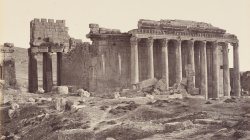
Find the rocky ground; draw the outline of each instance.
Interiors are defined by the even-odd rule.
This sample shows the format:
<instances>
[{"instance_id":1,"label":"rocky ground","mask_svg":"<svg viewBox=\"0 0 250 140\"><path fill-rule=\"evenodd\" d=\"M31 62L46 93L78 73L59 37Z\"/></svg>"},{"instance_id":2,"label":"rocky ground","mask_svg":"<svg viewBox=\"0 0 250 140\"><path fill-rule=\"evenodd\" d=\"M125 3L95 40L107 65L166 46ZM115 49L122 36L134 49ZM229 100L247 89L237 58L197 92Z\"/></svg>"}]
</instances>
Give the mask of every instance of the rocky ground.
<instances>
[{"instance_id":1,"label":"rocky ground","mask_svg":"<svg viewBox=\"0 0 250 140\"><path fill-rule=\"evenodd\" d=\"M51 93L39 94L28 93L24 90L4 89L1 96L3 101L1 107L1 139L44 140L95 140L133 140L137 139L146 140L187 139L202 139L223 140L250 139L250 99L248 96L239 98L222 98L218 100L205 100L199 96L192 96L182 93L167 94L165 95L156 94L143 96L139 91L127 91L141 96L131 98L118 96L114 92L114 96L93 97L85 94L80 97L78 93L60 94Z\"/></svg>"}]
</instances>

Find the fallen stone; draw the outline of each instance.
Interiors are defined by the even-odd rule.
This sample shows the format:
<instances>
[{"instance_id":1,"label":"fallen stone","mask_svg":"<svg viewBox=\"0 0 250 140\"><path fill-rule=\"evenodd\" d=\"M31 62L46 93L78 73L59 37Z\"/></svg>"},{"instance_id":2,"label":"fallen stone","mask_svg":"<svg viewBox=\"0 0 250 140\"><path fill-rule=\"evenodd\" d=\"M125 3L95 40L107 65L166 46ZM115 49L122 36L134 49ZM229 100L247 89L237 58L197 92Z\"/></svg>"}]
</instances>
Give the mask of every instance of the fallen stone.
<instances>
[{"instance_id":1,"label":"fallen stone","mask_svg":"<svg viewBox=\"0 0 250 140\"><path fill-rule=\"evenodd\" d=\"M90 97L90 93L89 92L82 89L78 89L77 91L78 95L80 95L82 97Z\"/></svg>"},{"instance_id":2,"label":"fallen stone","mask_svg":"<svg viewBox=\"0 0 250 140\"><path fill-rule=\"evenodd\" d=\"M193 127L194 124L189 120L182 122L176 122L166 123L165 126L165 132L172 132L178 130L183 130L188 129L192 127Z\"/></svg>"},{"instance_id":3,"label":"fallen stone","mask_svg":"<svg viewBox=\"0 0 250 140\"><path fill-rule=\"evenodd\" d=\"M195 118L194 123L202 124L206 124L215 125L222 124L222 121L220 120L206 119L196 119Z\"/></svg>"},{"instance_id":4,"label":"fallen stone","mask_svg":"<svg viewBox=\"0 0 250 140\"><path fill-rule=\"evenodd\" d=\"M45 92L44 89L39 87L37 91L38 94L43 94Z\"/></svg>"},{"instance_id":5,"label":"fallen stone","mask_svg":"<svg viewBox=\"0 0 250 140\"><path fill-rule=\"evenodd\" d=\"M60 111L64 111L65 110L66 102L67 100L64 98L57 98L55 102L55 106L56 110Z\"/></svg>"},{"instance_id":6,"label":"fallen stone","mask_svg":"<svg viewBox=\"0 0 250 140\"><path fill-rule=\"evenodd\" d=\"M157 79L155 78L151 78L153 79L149 79L139 82L138 85L140 89L146 88L152 86L153 86L157 83Z\"/></svg>"},{"instance_id":7,"label":"fallen stone","mask_svg":"<svg viewBox=\"0 0 250 140\"><path fill-rule=\"evenodd\" d=\"M168 98L173 99L183 99L183 95L181 94L171 94L173 95L169 95Z\"/></svg>"},{"instance_id":8,"label":"fallen stone","mask_svg":"<svg viewBox=\"0 0 250 140\"><path fill-rule=\"evenodd\" d=\"M72 129L68 130L62 130L58 132L58 140L94 140L94 132L92 131L80 129Z\"/></svg>"},{"instance_id":9,"label":"fallen stone","mask_svg":"<svg viewBox=\"0 0 250 140\"><path fill-rule=\"evenodd\" d=\"M167 90L168 85L167 87L166 82L166 80L165 79L161 79L158 81L157 82L155 85L155 88L161 91L163 91Z\"/></svg>"},{"instance_id":10,"label":"fallen stone","mask_svg":"<svg viewBox=\"0 0 250 140\"><path fill-rule=\"evenodd\" d=\"M11 103L11 109L16 110L20 108L20 106L16 103Z\"/></svg>"},{"instance_id":11,"label":"fallen stone","mask_svg":"<svg viewBox=\"0 0 250 140\"><path fill-rule=\"evenodd\" d=\"M75 86L68 86L69 93L76 93L77 91L77 87Z\"/></svg>"},{"instance_id":12,"label":"fallen stone","mask_svg":"<svg viewBox=\"0 0 250 140\"><path fill-rule=\"evenodd\" d=\"M30 102L34 103L35 101L35 99L30 97L28 100Z\"/></svg>"},{"instance_id":13,"label":"fallen stone","mask_svg":"<svg viewBox=\"0 0 250 140\"><path fill-rule=\"evenodd\" d=\"M8 115L10 119L12 119L16 117L17 115L15 110L13 109L9 109L8 111Z\"/></svg>"},{"instance_id":14,"label":"fallen stone","mask_svg":"<svg viewBox=\"0 0 250 140\"><path fill-rule=\"evenodd\" d=\"M120 98L120 93L118 92L114 92L114 98L116 99Z\"/></svg>"},{"instance_id":15,"label":"fallen stone","mask_svg":"<svg viewBox=\"0 0 250 140\"><path fill-rule=\"evenodd\" d=\"M109 137L105 139L108 140L117 140L111 137Z\"/></svg>"},{"instance_id":16,"label":"fallen stone","mask_svg":"<svg viewBox=\"0 0 250 140\"><path fill-rule=\"evenodd\" d=\"M0 95L3 97L3 104L11 103L13 100L13 96L11 95L2 95L4 94Z\"/></svg>"},{"instance_id":17,"label":"fallen stone","mask_svg":"<svg viewBox=\"0 0 250 140\"><path fill-rule=\"evenodd\" d=\"M54 87L53 87L52 91L58 94L68 94L68 87L66 86L56 86Z\"/></svg>"},{"instance_id":18,"label":"fallen stone","mask_svg":"<svg viewBox=\"0 0 250 140\"><path fill-rule=\"evenodd\" d=\"M78 110L86 107L86 105L72 105L71 107L71 111L75 112L76 111Z\"/></svg>"}]
</instances>

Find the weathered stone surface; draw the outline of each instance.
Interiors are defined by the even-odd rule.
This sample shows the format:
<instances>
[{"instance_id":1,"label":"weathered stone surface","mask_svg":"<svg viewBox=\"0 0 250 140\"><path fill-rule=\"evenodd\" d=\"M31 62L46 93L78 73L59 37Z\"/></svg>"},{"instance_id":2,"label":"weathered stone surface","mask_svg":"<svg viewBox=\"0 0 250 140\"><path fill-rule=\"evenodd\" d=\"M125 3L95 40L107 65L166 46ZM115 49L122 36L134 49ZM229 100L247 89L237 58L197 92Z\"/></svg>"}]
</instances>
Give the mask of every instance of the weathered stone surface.
<instances>
[{"instance_id":1,"label":"weathered stone surface","mask_svg":"<svg viewBox=\"0 0 250 140\"><path fill-rule=\"evenodd\" d=\"M89 92L82 89L78 89L77 91L78 95L80 95L82 97L90 97L91 94Z\"/></svg>"},{"instance_id":2,"label":"weathered stone surface","mask_svg":"<svg viewBox=\"0 0 250 140\"><path fill-rule=\"evenodd\" d=\"M67 100L64 98L57 98L55 101L55 106L56 110L60 111L64 111L65 109L66 104Z\"/></svg>"},{"instance_id":3,"label":"weathered stone surface","mask_svg":"<svg viewBox=\"0 0 250 140\"><path fill-rule=\"evenodd\" d=\"M189 120L188 121L180 122L176 122L166 123L165 126L165 131L168 132L172 132L173 131L185 129L193 127L194 124Z\"/></svg>"},{"instance_id":4,"label":"weathered stone surface","mask_svg":"<svg viewBox=\"0 0 250 140\"><path fill-rule=\"evenodd\" d=\"M70 130L63 130L58 132L58 139L56 140L84 140L82 139L87 140L94 140L94 132L82 129L72 129Z\"/></svg>"},{"instance_id":5,"label":"weathered stone surface","mask_svg":"<svg viewBox=\"0 0 250 140\"><path fill-rule=\"evenodd\" d=\"M58 94L68 94L68 87L66 86L54 86L52 90L54 92Z\"/></svg>"}]
</instances>

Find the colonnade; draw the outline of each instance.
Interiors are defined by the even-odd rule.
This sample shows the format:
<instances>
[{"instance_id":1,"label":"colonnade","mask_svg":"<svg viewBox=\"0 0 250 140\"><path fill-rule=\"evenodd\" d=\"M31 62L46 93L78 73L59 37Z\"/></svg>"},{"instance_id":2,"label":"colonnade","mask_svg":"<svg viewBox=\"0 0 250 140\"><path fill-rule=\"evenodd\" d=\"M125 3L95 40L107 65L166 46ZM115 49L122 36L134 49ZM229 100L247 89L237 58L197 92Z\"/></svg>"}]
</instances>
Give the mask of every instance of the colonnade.
<instances>
[{"instance_id":1,"label":"colonnade","mask_svg":"<svg viewBox=\"0 0 250 140\"><path fill-rule=\"evenodd\" d=\"M183 75L183 71L185 64L183 66L182 48L187 49L187 60L185 60L191 67L194 74L197 66L199 69L199 82L200 94L204 95L206 99L207 98L219 98L219 70L221 67L219 63L218 49L218 45L222 46L223 62L223 67L222 65L223 73L223 90L224 96L230 96L230 85L229 70L228 47L228 42L212 41L196 40L192 40L171 39L164 38L160 39L161 49L161 65L162 77L166 82L167 87L171 86L169 77L173 74L175 78L175 82L178 83L182 81ZM134 85L138 83L140 78L139 77L140 75L138 53L138 43L141 38L133 37L130 38L131 52L131 84ZM240 81L239 64L238 43L230 43L233 47L233 55L234 75L233 92L235 96L240 96ZM146 38L146 48L148 53L144 54L148 56L147 71L147 79L154 78L154 54L153 50L154 44L155 39L153 37ZM175 55L175 59L169 59L169 47L174 47ZM170 73L169 71L170 67L168 62L174 61L175 65L175 73ZM195 51L199 51L197 56L197 53L195 57ZM172 40L174 45L169 45ZM182 46L184 42L186 42L186 46ZM197 71L193 78L197 75L198 71ZM194 49L194 47L198 47L198 49ZM197 80L193 80L194 82Z\"/></svg>"},{"instance_id":2,"label":"colonnade","mask_svg":"<svg viewBox=\"0 0 250 140\"><path fill-rule=\"evenodd\" d=\"M33 53L31 48L28 49L29 61L28 72L29 92L34 93L38 90L38 79L37 62L37 57L38 53L34 52ZM49 92L52 90L53 82L52 62L52 52L38 52L43 54L43 88L45 92ZM62 52L57 52L57 84L58 86L61 85L62 67Z\"/></svg>"}]
</instances>

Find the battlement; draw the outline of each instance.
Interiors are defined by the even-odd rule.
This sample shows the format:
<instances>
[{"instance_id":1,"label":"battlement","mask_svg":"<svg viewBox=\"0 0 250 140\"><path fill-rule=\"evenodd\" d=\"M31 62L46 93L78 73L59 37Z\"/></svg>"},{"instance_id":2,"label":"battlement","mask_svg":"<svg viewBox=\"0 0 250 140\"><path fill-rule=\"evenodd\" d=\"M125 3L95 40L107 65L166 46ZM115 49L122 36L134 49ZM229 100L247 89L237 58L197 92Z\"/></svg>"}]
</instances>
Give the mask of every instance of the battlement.
<instances>
[{"instance_id":1,"label":"battlement","mask_svg":"<svg viewBox=\"0 0 250 140\"><path fill-rule=\"evenodd\" d=\"M44 25L48 24L52 24L65 25L66 21L65 23L65 20L61 20L47 19L43 18L39 19L37 18L33 18L35 19L31 21L31 23L38 24L44 24Z\"/></svg>"},{"instance_id":2,"label":"battlement","mask_svg":"<svg viewBox=\"0 0 250 140\"><path fill-rule=\"evenodd\" d=\"M65 26L65 20L60 20L48 19L40 18L42 19L35 18L29 23L31 23L30 26L31 33L30 31L31 36L30 40L30 44L37 47L42 46L45 44L61 44L66 47L70 46L69 45L69 41L70 37L68 33L68 27Z\"/></svg>"}]
</instances>

